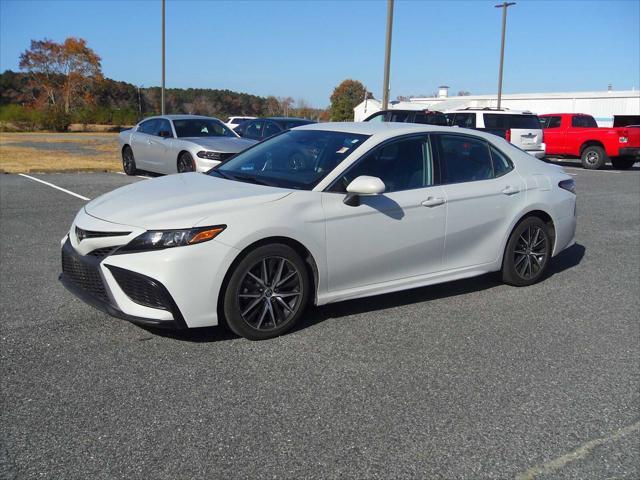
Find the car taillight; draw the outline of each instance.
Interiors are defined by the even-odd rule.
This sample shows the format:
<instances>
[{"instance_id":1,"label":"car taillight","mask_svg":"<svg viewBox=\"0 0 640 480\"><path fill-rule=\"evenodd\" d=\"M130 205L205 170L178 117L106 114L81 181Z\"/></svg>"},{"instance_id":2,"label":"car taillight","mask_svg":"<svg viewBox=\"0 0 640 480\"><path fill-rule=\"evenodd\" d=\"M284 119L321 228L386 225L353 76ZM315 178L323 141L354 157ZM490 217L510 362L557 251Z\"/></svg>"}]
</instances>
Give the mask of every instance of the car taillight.
<instances>
[{"instance_id":1,"label":"car taillight","mask_svg":"<svg viewBox=\"0 0 640 480\"><path fill-rule=\"evenodd\" d=\"M558 184L559 187L568 191L574 194L576 193L576 184L574 180L572 179L569 179L561 181Z\"/></svg>"},{"instance_id":2,"label":"car taillight","mask_svg":"<svg viewBox=\"0 0 640 480\"><path fill-rule=\"evenodd\" d=\"M511 129L507 129L505 133L505 139L509 142L511 142Z\"/></svg>"}]
</instances>

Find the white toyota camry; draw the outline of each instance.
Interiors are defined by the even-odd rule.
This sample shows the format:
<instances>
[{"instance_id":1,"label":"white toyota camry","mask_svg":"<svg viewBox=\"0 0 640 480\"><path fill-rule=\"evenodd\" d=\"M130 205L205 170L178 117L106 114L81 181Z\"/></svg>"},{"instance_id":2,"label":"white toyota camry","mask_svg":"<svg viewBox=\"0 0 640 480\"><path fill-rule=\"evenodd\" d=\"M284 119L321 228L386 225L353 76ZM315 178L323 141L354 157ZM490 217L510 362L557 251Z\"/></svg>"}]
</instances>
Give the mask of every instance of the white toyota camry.
<instances>
[{"instance_id":1,"label":"white toyota camry","mask_svg":"<svg viewBox=\"0 0 640 480\"><path fill-rule=\"evenodd\" d=\"M576 199L573 179L557 166L544 163L495 136L472 130L424 125L367 122L313 124L290 130L253 146L205 174L189 173L143 181L117 189L92 201L80 210L62 244L62 283L86 302L116 317L148 326L186 328L216 325L224 319L233 332L250 339L263 339L282 334L294 325L310 302L316 305L440 283L496 271L508 285L525 286L540 280L553 257L573 243L576 224Z\"/></svg>"}]
</instances>

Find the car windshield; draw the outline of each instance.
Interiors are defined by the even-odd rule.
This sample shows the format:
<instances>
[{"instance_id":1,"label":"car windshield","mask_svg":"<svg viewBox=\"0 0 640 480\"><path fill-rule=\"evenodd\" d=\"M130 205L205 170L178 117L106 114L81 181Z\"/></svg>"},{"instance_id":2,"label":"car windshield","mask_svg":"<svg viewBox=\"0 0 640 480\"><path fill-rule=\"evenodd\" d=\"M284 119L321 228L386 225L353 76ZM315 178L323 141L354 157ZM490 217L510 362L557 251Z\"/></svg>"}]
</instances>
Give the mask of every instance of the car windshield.
<instances>
[{"instance_id":1,"label":"car windshield","mask_svg":"<svg viewBox=\"0 0 640 480\"><path fill-rule=\"evenodd\" d=\"M176 132L178 138L187 137L237 137L231 130L218 120L215 119L199 118L197 119L187 119L173 120L173 122Z\"/></svg>"},{"instance_id":2,"label":"car windshield","mask_svg":"<svg viewBox=\"0 0 640 480\"><path fill-rule=\"evenodd\" d=\"M209 175L247 182L294 189L311 190L330 172L369 137L365 135L341 132L313 130L291 130L256 145L209 171Z\"/></svg>"}]
</instances>

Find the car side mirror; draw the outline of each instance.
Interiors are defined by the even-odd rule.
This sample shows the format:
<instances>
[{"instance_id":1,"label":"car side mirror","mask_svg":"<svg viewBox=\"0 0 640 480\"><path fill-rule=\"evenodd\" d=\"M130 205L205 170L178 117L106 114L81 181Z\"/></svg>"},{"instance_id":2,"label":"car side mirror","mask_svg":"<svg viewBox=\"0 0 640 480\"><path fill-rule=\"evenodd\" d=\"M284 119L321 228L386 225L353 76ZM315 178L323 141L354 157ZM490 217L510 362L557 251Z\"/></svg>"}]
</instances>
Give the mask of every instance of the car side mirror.
<instances>
[{"instance_id":1,"label":"car side mirror","mask_svg":"<svg viewBox=\"0 0 640 480\"><path fill-rule=\"evenodd\" d=\"M164 130L159 132L159 136L163 138L169 138L173 137L172 133L168 131Z\"/></svg>"},{"instance_id":2,"label":"car side mirror","mask_svg":"<svg viewBox=\"0 0 640 480\"><path fill-rule=\"evenodd\" d=\"M380 178L371 176L359 176L347 185L347 194L343 201L346 205L353 206L360 206L360 196L366 196L377 195L385 192L386 188L385 184Z\"/></svg>"}]
</instances>

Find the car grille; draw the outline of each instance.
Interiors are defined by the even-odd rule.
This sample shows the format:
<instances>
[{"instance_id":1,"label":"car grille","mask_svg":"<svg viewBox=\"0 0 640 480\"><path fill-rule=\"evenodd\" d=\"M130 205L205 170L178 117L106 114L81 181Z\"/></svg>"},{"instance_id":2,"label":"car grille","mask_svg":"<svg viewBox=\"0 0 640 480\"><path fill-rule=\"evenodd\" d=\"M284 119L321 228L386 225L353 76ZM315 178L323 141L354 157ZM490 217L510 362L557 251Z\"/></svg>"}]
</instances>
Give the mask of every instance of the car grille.
<instances>
[{"instance_id":1,"label":"car grille","mask_svg":"<svg viewBox=\"0 0 640 480\"><path fill-rule=\"evenodd\" d=\"M232 153L214 152L212 152L208 155L210 155L209 159L217 161L224 161L234 155L236 154Z\"/></svg>"},{"instance_id":2,"label":"car grille","mask_svg":"<svg viewBox=\"0 0 640 480\"><path fill-rule=\"evenodd\" d=\"M70 281L90 294L106 302L109 300L100 274L96 268L86 264L74 258L63 250L62 253L62 269L64 274Z\"/></svg>"},{"instance_id":3,"label":"car grille","mask_svg":"<svg viewBox=\"0 0 640 480\"><path fill-rule=\"evenodd\" d=\"M75 229L76 237L80 243L83 239L98 238L111 237L120 236L125 236L130 234L132 232L115 232L99 231L95 231L85 230L76 226Z\"/></svg>"},{"instance_id":4,"label":"car grille","mask_svg":"<svg viewBox=\"0 0 640 480\"><path fill-rule=\"evenodd\" d=\"M131 300L138 304L152 308L166 310L170 310L171 304L163 287L151 278L128 270L112 266L108 266L119 286Z\"/></svg>"}]
</instances>

